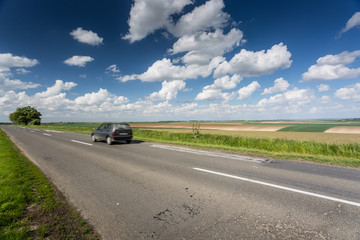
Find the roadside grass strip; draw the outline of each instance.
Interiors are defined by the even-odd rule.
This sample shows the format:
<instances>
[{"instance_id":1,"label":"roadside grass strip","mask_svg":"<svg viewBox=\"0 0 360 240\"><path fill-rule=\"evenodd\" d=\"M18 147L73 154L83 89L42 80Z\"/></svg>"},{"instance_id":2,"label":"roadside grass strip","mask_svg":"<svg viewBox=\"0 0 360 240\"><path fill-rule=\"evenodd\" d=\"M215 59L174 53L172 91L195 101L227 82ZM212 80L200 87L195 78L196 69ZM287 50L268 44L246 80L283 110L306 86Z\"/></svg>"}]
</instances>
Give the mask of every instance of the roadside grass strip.
<instances>
[{"instance_id":1,"label":"roadside grass strip","mask_svg":"<svg viewBox=\"0 0 360 240\"><path fill-rule=\"evenodd\" d=\"M61 193L57 191L35 165L30 162L10 140L0 128L0 231L0 239L99 239L98 235L94 232L90 226L70 207Z\"/></svg>"},{"instance_id":2,"label":"roadside grass strip","mask_svg":"<svg viewBox=\"0 0 360 240\"><path fill-rule=\"evenodd\" d=\"M323 143L311 141L300 141L285 139L250 138L246 137L239 137L220 135L201 134L199 138L192 138L192 133L175 133L154 131L148 130L134 129L134 135L138 140L159 141L165 143L180 144L190 146L228 150L240 152L244 152L266 157L270 156L274 158L289 159L304 160L313 162L324 163L335 165L354 167L360 167L360 144L356 143L341 144L329 143Z\"/></svg>"}]
</instances>

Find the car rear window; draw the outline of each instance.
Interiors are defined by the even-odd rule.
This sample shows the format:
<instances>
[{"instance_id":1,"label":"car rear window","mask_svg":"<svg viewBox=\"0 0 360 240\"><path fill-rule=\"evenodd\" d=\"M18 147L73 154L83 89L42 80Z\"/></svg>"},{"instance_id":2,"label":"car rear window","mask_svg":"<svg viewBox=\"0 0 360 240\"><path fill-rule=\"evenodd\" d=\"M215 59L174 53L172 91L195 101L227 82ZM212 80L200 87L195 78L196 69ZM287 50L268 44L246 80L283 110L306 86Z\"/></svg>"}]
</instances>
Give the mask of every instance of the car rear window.
<instances>
[{"instance_id":1,"label":"car rear window","mask_svg":"<svg viewBox=\"0 0 360 240\"><path fill-rule=\"evenodd\" d=\"M114 124L114 128L117 129L131 129L129 125L127 124Z\"/></svg>"}]
</instances>

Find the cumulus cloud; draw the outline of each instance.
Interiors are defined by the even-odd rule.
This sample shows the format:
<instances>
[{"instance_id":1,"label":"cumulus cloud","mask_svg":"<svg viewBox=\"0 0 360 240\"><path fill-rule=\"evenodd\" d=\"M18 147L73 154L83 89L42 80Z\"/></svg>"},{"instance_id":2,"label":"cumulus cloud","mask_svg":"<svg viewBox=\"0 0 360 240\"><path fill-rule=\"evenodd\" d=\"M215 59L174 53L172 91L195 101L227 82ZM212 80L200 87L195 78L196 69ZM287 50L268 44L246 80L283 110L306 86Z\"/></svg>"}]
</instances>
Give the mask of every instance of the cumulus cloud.
<instances>
[{"instance_id":1,"label":"cumulus cloud","mask_svg":"<svg viewBox=\"0 0 360 240\"><path fill-rule=\"evenodd\" d=\"M195 100L199 100L214 101L220 100L226 102L231 100L236 96L236 92L223 92L221 91L226 89L226 90L235 88L241 81L242 77L236 74L231 77L229 75L216 79L212 85L210 85L203 87L202 92L201 92L196 96Z\"/></svg>"},{"instance_id":2,"label":"cumulus cloud","mask_svg":"<svg viewBox=\"0 0 360 240\"><path fill-rule=\"evenodd\" d=\"M43 98L56 95L65 90L69 90L74 87L78 85L77 84L73 82L64 82L61 80L56 80L55 84L52 86L47 88L47 90L43 92L35 94L35 97L39 97Z\"/></svg>"},{"instance_id":3,"label":"cumulus cloud","mask_svg":"<svg viewBox=\"0 0 360 240\"><path fill-rule=\"evenodd\" d=\"M124 36L123 39L128 40L132 43L140 40L144 38L149 34L154 32L155 30L167 27L172 23L171 15L180 12L187 5L192 4L191 0L179 0L175 1L171 0L135 0L130 12L130 16L128 21L129 27L129 33Z\"/></svg>"},{"instance_id":4,"label":"cumulus cloud","mask_svg":"<svg viewBox=\"0 0 360 240\"><path fill-rule=\"evenodd\" d=\"M18 67L19 68L28 67L32 67L40 63L35 59L30 59L26 57L23 57L15 56L10 53L3 53L1 54L0 55L0 72L5 72L10 71L10 68Z\"/></svg>"},{"instance_id":5,"label":"cumulus cloud","mask_svg":"<svg viewBox=\"0 0 360 240\"><path fill-rule=\"evenodd\" d=\"M231 51L235 47L240 45L243 35L242 31L235 29L231 29L228 34L224 34L222 29L216 29L215 32L200 32L193 34L189 35L185 35L180 38L174 43L173 48L168 50L172 54L176 54L186 52L185 56L182 57L182 61L187 64L197 64L199 65L208 64L211 59L217 56L221 56L225 53Z\"/></svg>"},{"instance_id":6,"label":"cumulus cloud","mask_svg":"<svg viewBox=\"0 0 360 240\"><path fill-rule=\"evenodd\" d=\"M36 88L40 86L40 84L38 84L30 82L26 82L16 79L10 79L6 77L2 77L0 73L0 93L4 92L2 91L16 90L25 89L29 89Z\"/></svg>"},{"instance_id":7,"label":"cumulus cloud","mask_svg":"<svg viewBox=\"0 0 360 240\"><path fill-rule=\"evenodd\" d=\"M178 37L182 36L186 34L191 34L200 31L205 31L218 28L222 28L228 23L230 16L226 13L221 10L225 7L223 0L211 0L200 6L195 8L193 11L182 16L175 25L169 25L168 30L170 32L175 36Z\"/></svg>"},{"instance_id":8,"label":"cumulus cloud","mask_svg":"<svg viewBox=\"0 0 360 240\"><path fill-rule=\"evenodd\" d=\"M223 76L227 74L239 74L245 77L259 76L260 75L273 73L276 70L281 68L284 69L290 67L292 60L290 60L291 54L287 49L287 46L282 43L279 43L266 51L264 50L256 52L248 51L243 49L237 54L229 61L225 61L222 63L215 69L214 76L217 77Z\"/></svg>"},{"instance_id":9,"label":"cumulus cloud","mask_svg":"<svg viewBox=\"0 0 360 240\"><path fill-rule=\"evenodd\" d=\"M247 86L242 88L238 90L238 98L239 100L243 100L248 98L251 97L252 94L261 87L259 83L257 81L253 81L252 83Z\"/></svg>"},{"instance_id":10,"label":"cumulus cloud","mask_svg":"<svg viewBox=\"0 0 360 240\"><path fill-rule=\"evenodd\" d=\"M289 90L283 93L278 94L269 98L265 98L259 101L257 105L259 107L265 107L273 105L281 105L286 104L290 106L293 105L303 105L311 103L311 102L315 97L313 91L310 89L302 89L294 88L293 90Z\"/></svg>"},{"instance_id":11,"label":"cumulus cloud","mask_svg":"<svg viewBox=\"0 0 360 240\"><path fill-rule=\"evenodd\" d=\"M317 86L319 92L326 92L330 90L330 86L326 84L321 84Z\"/></svg>"},{"instance_id":12,"label":"cumulus cloud","mask_svg":"<svg viewBox=\"0 0 360 240\"><path fill-rule=\"evenodd\" d=\"M0 55L0 93L11 90L28 89L35 88L40 86L40 84L30 82L26 82L16 79L11 79L12 75L11 68L17 68L16 71L17 74L26 74L31 72L23 68L28 67L32 67L40 63L35 59L30 59L26 57L15 56L10 53L5 53Z\"/></svg>"},{"instance_id":13,"label":"cumulus cloud","mask_svg":"<svg viewBox=\"0 0 360 240\"><path fill-rule=\"evenodd\" d=\"M105 105L109 103L115 104L115 105L119 104L123 104L128 102L128 98L121 96L117 96L113 94L112 94L105 89L100 88L98 92L87 93L83 96L81 96L75 99L74 102L77 107L90 106L90 105L97 106Z\"/></svg>"},{"instance_id":14,"label":"cumulus cloud","mask_svg":"<svg viewBox=\"0 0 360 240\"><path fill-rule=\"evenodd\" d=\"M328 96L322 96L320 100L318 101L322 104L328 104L329 103L331 98Z\"/></svg>"},{"instance_id":15,"label":"cumulus cloud","mask_svg":"<svg viewBox=\"0 0 360 240\"><path fill-rule=\"evenodd\" d=\"M360 83L355 83L357 84L347 86L343 88L338 89L335 93L335 97L342 100L352 100L359 101L360 99Z\"/></svg>"},{"instance_id":16,"label":"cumulus cloud","mask_svg":"<svg viewBox=\"0 0 360 240\"><path fill-rule=\"evenodd\" d=\"M231 100L235 97L236 93L237 92L229 92L231 93L225 92L225 93L221 91L221 89L212 88L211 84L210 86L205 86L200 93L196 96L195 100L217 101L219 101L218 100L226 102Z\"/></svg>"},{"instance_id":17,"label":"cumulus cloud","mask_svg":"<svg viewBox=\"0 0 360 240\"><path fill-rule=\"evenodd\" d=\"M241 82L242 78L240 75L236 74L235 74L231 77L227 75L223 77L219 78L214 81L213 88L220 89L232 89L234 88Z\"/></svg>"},{"instance_id":18,"label":"cumulus cloud","mask_svg":"<svg viewBox=\"0 0 360 240\"><path fill-rule=\"evenodd\" d=\"M141 74L126 75L118 78L119 81L125 82L130 80L134 80L138 79L142 81L149 82L178 80L195 79L200 76L202 77L206 77L210 75L215 67L224 60L222 57L216 57L211 60L209 64L201 66L197 65L181 66L183 65L174 65L171 59L165 58L161 60L156 61L153 65L148 68L147 71Z\"/></svg>"},{"instance_id":19,"label":"cumulus cloud","mask_svg":"<svg viewBox=\"0 0 360 240\"><path fill-rule=\"evenodd\" d=\"M164 81L162 84L162 88L159 92L155 92L150 95L149 98L150 100L155 101L160 101L165 100L167 101L175 99L179 91L181 91L185 89L186 83L182 80L176 80L174 81Z\"/></svg>"},{"instance_id":20,"label":"cumulus cloud","mask_svg":"<svg viewBox=\"0 0 360 240\"><path fill-rule=\"evenodd\" d=\"M342 29L339 35L340 36L344 33L355 27L359 27L360 25L360 12L357 12L348 20L346 25L345 28Z\"/></svg>"},{"instance_id":21,"label":"cumulus cloud","mask_svg":"<svg viewBox=\"0 0 360 240\"><path fill-rule=\"evenodd\" d=\"M84 66L89 62L91 62L95 60L92 57L88 56L76 56L76 55L70 58L65 60L64 63L70 66L86 67Z\"/></svg>"},{"instance_id":22,"label":"cumulus cloud","mask_svg":"<svg viewBox=\"0 0 360 240\"><path fill-rule=\"evenodd\" d=\"M74 39L82 43L88 44L94 46L95 46L99 45L103 43L103 38L99 37L97 33L95 33L90 30L85 30L80 27L76 28L78 29L73 30L70 34Z\"/></svg>"},{"instance_id":23,"label":"cumulus cloud","mask_svg":"<svg viewBox=\"0 0 360 240\"><path fill-rule=\"evenodd\" d=\"M356 58L360 57L360 50L356 51L352 52L345 51L337 55L327 55L318 59L317 64L310 67L307 72L303 73L303 78L300 82L321 81L327 81L334 80L355 78L360 75L360 68L350 68L345 65L351 64Z\"/></svg>"},{"instance_id":24,"label":"cumulus cloud","mask_svg":"<svg viewBox=\"0 0 360 240\"><path fill-rule=\"evenodd\" d=\"M290 85L287 81L282 78L279 78L274 81L274 86L269 88L264 89L262 95L267 94L272 94L278 92L283 92L287 90Z\"/></svg>"}]
</instances>

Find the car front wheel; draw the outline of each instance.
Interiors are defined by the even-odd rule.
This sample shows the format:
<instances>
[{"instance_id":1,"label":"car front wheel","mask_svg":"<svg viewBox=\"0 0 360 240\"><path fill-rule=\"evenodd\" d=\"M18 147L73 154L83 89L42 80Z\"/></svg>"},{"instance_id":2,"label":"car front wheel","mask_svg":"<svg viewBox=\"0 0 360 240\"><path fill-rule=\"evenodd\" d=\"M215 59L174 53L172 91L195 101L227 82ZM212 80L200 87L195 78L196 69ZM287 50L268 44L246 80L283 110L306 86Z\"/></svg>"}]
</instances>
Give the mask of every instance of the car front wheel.
<instances>
[{"instance_id":1,"label":"car front wheel","mask_svg":"<svg viewBox=\"0 0 360 240\"><path fill-rule=\"evenodd\" d=\"M106 140L107 144L110 145L112 144L112 139L109 137L107 137Z\"/></svg>"},{"instance_id":2,"label":"car front wheel","mask_svg":"<svg viewBox=\"0 0 360 240\"><path fill-rule=\"evenodd\" d=\"M97 142L97 140L95 136L96 135L92 135L91 137L93 142Z\"/></svg>"}]
</instances>

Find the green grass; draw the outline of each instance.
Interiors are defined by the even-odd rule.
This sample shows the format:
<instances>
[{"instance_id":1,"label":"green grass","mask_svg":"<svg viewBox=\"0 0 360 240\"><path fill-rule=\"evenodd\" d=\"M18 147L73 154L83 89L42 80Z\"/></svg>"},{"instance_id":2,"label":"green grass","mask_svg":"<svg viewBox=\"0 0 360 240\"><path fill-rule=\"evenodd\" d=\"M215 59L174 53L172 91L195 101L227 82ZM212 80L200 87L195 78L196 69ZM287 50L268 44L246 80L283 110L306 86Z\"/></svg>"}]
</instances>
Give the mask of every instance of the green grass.
<instances>
[{"instance_id":1,"label":"green grass","mask_svg":"<svg viewBox=\"0 0 360 240\"><path fill-rule=\"evenodd\" d=\"M204 134L200 134L200 137L196 139L192 138L192 133L175 133L155 131L138 129L134 129L134 135L138 139L153 141L162 141L162 142L210 148L214 148L249 153L260 155L286 159L299 159L336 165L355 167L360 167L360 144L356 143L343 144L327 143L322 143L311 141L300 141L285 139L257 138L238 137L222 135Z\"/></svg>"},{"instance_id":2,"label":"green grass","mask_svg":"<svg viewBox=\"0 0 360 240\"><path fill-rule=\"evenodd\" d=\"M88 230L89 226L86 224L81 225L81 218L66 202L64 197L54 188L46 178L13 144L0 128L0 228L0 239L42 239L46 238L53 239L95 239L99 237L93 232ZM85 230L90 233L85 234L81 232ZM60 231L63 227L68 228Z\"/></svg>"}]
</instances>

